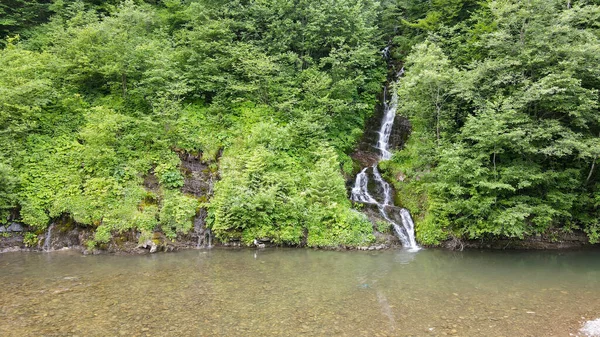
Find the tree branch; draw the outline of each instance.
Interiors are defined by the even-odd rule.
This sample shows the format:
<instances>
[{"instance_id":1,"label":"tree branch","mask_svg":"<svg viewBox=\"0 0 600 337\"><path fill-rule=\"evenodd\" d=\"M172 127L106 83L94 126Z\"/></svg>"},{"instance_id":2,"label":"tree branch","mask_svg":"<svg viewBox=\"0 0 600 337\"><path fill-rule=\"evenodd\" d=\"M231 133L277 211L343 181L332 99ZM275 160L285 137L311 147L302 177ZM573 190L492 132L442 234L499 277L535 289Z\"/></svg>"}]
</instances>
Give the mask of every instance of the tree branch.
<instances>
[{"instance_id":1,"label":"tree branch","mask_svg":"<svg viewBox=\"0 0 600 337\"><path fill-rule=\"evenodd\" d=\"M588 184L588 183L591 178L595 167L595 163L598 157L598 155L596 155L593 160L592 163L591 168L586 180L586 184Z\"/></svg>"}]
</instances>

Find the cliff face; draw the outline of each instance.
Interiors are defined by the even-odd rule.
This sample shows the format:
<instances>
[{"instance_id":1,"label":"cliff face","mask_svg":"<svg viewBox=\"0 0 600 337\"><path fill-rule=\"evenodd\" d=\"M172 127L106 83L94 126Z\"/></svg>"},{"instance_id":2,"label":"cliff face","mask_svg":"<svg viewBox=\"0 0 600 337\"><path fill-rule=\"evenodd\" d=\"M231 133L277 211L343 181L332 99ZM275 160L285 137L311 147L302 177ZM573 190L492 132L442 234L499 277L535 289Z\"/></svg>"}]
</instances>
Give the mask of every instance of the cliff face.
<instances>
[{"instance_id":1,"label":"cliff face","mask_svg":"<svg viewBox=\"0 0 600 337\"><path fill-rule=\"evenodd\" d=\"M78 250L85 253L98 253L102 252L134 254L161 251L170 251L185 248L199 248L207 245L211 238L210 232L205 225L207 214L205 208L199 208L193 221L193 229L187 233L177 233L177 237L173 240L168 239L162 231L157 227L149 240L140 240L140 232L134 229L127 230L120 232L113 232L109 242L102 243L92 250L87 249L87 243L94 238L95 228L77 223L68 214L64 214L57 218L53 219L51 224L45 232L15 222L5 226L0 226L0 252L23 251L52 251L66 248ZM180 192L192 196L202 202L210 201L213 191L213 187L218 178L217 168L218 160L205 161L200 154L192 154L182 151L178 151L181 162L179 168L185 180ZM156 199L143 201L154 203L160 203L161 187L152 169L144 178L143 185L146 190L156 196Z\"/></svg>"},{"instance_id":2,"label":"cliff face","mask_svg":"<svg viewBox=\"0 0 600 337\"><path fill-rule=\"evenodd\" d=\"M197 156L187 153L180 153L181 164L181 168L184 175L184 185L181 191L186 194L191 194L203 202L207 202L213 194L214 183L218 180L218 175L216 171L212 169L210 163L203 161L202 156ZM207 212L205 208L201 208L194 219L194 224L193 231L184 235L180 235L182 239L191 244L195 242L197 247L203 247L211 244L211 235L210 230L206 228L206 222Z\"/></svg>"}]
</instances>

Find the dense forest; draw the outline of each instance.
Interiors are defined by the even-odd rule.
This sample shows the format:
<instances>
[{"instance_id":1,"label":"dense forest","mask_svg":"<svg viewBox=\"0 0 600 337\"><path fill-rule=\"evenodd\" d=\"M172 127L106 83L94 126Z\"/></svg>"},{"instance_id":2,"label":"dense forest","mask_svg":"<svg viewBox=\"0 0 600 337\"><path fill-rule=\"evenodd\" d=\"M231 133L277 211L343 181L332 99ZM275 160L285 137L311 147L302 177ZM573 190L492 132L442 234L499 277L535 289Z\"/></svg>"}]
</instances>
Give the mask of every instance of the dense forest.
<instances>
[{"instance_id":1,"label":"dense forest","mask_svg":"<svg viewBox=\"0 0 600 337\"><path fill-rule=\"evenodd\" d=\"M172 239L193 229L193 218L206 211L206 224L221 241L240 240L248 245L256 238L268 238L276 244L319 246L356 246L374 241L373 226L349 199L346 183L360 169L350 156L362 136L367 118L372 116L388 76L388 64L403 65L406 71L396 86L400 99L399 113L410 120L413 129L407 144L379 167L397 191L396 203L414 212L419 242L433 246L450 238L473 239L501 237L522 238L531 235L583 230L593 243L600 240L600 32L600 0L236 0L74 1L52 0L5 0L0 6L0 222L17 221L29 225L31 242L59 217L96 230L89 247L108 242L115 233L137 230L142 242L159 230ZM200 158L217 181L207 197L186 193L182 157ZM389 46L391 61L381 57L384 47Z\"/></svg>"}]
</instances>

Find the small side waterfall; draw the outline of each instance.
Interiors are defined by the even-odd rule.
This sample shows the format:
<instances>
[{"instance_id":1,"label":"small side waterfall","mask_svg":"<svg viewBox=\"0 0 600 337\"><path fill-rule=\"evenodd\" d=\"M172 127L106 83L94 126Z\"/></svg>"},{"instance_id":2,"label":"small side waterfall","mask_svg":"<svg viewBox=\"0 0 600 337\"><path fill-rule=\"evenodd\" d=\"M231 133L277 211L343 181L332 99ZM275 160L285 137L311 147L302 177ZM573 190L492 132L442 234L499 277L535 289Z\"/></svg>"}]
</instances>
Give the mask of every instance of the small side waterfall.
<instances>
[{"instance_id":1,"label":"small side waterfall","mask_svg":"<svg viewBox=\"0 0 600 337\"><path fill-rule=\"evenodd\" d=\"M52 231L55 225L54 226L54 223L49 226L49 227L45 237L43 246L42 248L44 252L49 252L52 250L51 239Z\"/></svg>"},{"instance_id":2,"label":"small side waterfall","mask_svg":"<svg viewBox=\"0 0 600 337\"><path fill-rule=\"evenodd\" d=\"M393 205L391 186L384 180L377 168L378 162L371 166L373 178L379 188L382 190L383 200L378 201L369 193L368 188L369 179L368 174L369 167L364 168L356 177L355 183L351 192L351 199L357 202L376 204L383 218L393 225L393 227L403 246L412 250L418 250L420 249L416 242L414 234L414 224L412 219L408 210L404 209L401 210L401 225L391 219L386 208ZM392 155L389 148L389 140L391 133L398 106L398 97L394 83L391 87L392 91L392 98L388 101L387 86L384 90L383 105L384 109L384 113L378 135L378 140L376 146L380 153L379 160L389 160ZM402 68L398 74L398 79L403 75L404 71Z\"/></svg>"},{"instance_id":3,"label":"small side waterfall","mask_svg":"<svg viewBox=\"0 0 600 337\"><path fill-rule=\"evenodd\" d=\"M207 244L206 248L213 248L212 245L212 233L210 229L208 228L206 232L207 238Z\"/></svg>"}]
</instances>

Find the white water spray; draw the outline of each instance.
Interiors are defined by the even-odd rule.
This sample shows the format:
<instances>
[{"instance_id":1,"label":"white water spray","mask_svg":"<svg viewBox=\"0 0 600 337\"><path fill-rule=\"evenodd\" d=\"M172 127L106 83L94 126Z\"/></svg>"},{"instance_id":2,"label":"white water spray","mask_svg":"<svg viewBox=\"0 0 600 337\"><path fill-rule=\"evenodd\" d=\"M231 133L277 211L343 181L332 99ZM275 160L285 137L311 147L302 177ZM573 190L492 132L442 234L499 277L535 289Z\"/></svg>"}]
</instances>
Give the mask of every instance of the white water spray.
<instances>
[{"instance_id":1,"label":"white water spray","mask_svg":"<svg viewBox=\"0 0 600 337\"><path fill-rule=\"evenodd\" d=\"M398 95L393 85L391 90L393 91L391 100L387 103L387 87L384 91L384 113L380 129L378 133L379 137L377 143L376 148L380 150L380 160L389 160L392 155L389 149L389 139L392 131L393 123L394 122L398 105Z\"/></svg>"},{"instance_id":2,"label":"white water spray","mask_svg":"<svg viewBox=\"0 0 600 337\"><path fill-rule=\"evenodd\" d=\"M357 175L355 183L351 193L351 197L354 201L377 205L380 212L384 219L391 223L403 246L415 251L420 249L416 242L414 235L414 224L409 212L405 209L401 209L402 224L398 224L391 219L386 210L386 206L393 206L391 186L383 179L377 168L378 162L371 167L374 180L383 192L383 200L379 203L368 191L369 178L367 174L369 167L365 168ZM389 160L392 155L389 149L389 140L392 130L393 124L398 106L398 96L394 85L392 85L392 96L390 100L387 99L387 88L384 89L383 106L384 112L379 132L376 147L380 152L380 156L379 161L384 160ZM404 72L403 67L398 73L399 78Z\"/></svg>"},{"instance_id":3,"label":"white water spray","mask_svg":"<svg viewBox=\"0 0 600 337\"><path fill-rule=\"evenodd\" d=\"M355 201L366 203L376 204L377 202L368 192L367 186L368 184L368 178L366 173L367 167L362 170L356 177L355 184L352 190L351 195L351 199Z\"/></svg>"},{"instance_id":4,"label":"white water spray","mask_svg":"<svg viewBox=\"0 0 600 337\"><path fill-rule=\"evenodd\" d=\"M44 252L50 252L52 249L51 239L52 231L55 226L53 222L49 227L45 237L44 243L42 248Z\"/></svg>"}]
</instances>

